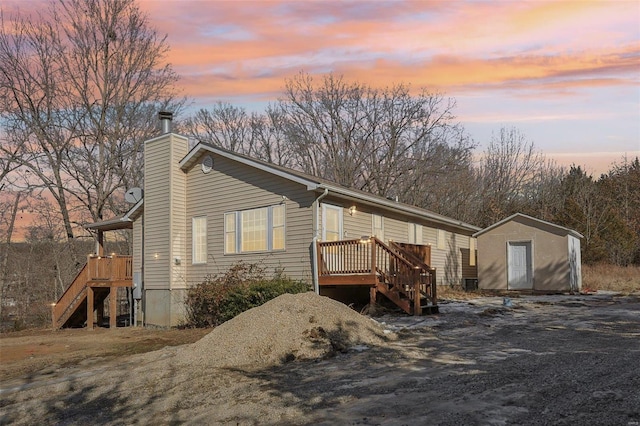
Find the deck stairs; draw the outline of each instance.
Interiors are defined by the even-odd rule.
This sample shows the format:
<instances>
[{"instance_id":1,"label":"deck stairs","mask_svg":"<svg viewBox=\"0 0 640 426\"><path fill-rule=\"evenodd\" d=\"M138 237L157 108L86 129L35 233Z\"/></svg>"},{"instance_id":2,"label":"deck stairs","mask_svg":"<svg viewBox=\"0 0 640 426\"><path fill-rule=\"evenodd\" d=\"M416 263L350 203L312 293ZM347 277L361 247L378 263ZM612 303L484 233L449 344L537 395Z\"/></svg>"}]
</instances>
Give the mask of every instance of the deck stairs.
<instances>
[{"instance_id":1,"label":"deck stairs","mask_svg":"<svg viewBox=\"0 0 640 426\"><path fill-rule=\"evenodd\" d=\"M372 303L375 299L374 294L382 294L406 313L412 315L419 315L438 312L436 288L436 271L402 246L394 243L387 244L374 237L368 239L335 241L318 243L319 285L369 285L372 289Z\"/></svg>"},{"instance_id":2,"label":"deck stairs","mask_svg":"<svg viewBox=\"0 0 640 426\"><path fill-rule=\"evenodd\" d=\"M52 308L52 325L54 329L73 327L80 327L86 324L88 315L87 303L89 298L93 299L93 307L92 311L103 306L104 300L110 295L111 291L119 287L130 287L132 283L132 264L130 256L113 256L89 256L87 262ZM89 291L91 291L91 297L89 297Z\"/></svg>"}]
</instances>

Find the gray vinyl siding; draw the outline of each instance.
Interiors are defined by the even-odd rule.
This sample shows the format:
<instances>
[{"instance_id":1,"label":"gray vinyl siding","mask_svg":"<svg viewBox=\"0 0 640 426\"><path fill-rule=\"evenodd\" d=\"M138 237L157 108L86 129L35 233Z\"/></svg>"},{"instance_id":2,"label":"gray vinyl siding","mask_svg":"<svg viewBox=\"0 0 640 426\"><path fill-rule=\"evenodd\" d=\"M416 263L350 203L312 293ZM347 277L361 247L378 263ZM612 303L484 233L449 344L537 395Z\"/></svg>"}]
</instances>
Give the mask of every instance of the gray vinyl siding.
<instances>
[{"instance_id":1,"label":"gray vinyl siding","mask_svg":"<svg viewBox=\"0 0 640 426\"><path fill-rule=\"evenodd\" d=\"M187 242L186 234L187 230L186 205L186 175L179 167L179 161L188 153L188 140L179 141L177 136L173 136L171 147L172 156L171 161L171 178L170 182L171 188L170 192L171 194L170 205L171 255L169 260L172 275L170 286L172 290L186 288L186 265L184 261L187 254L186 246Z\"/></svg>"},{"instance_id":2,"label":"gray vinyl siding","mask_svg":"<svg viewBox=\"0 0 640 426\"><path fill-rule=\"evenodd\" d=\"M143 219L140 215L133 223L133 260L132 258L133 266L133 272L142 272L142 262L143 258L142 253L142 239L143 225L142 227Z\"/></svg>"},{"instance_id":3,"label":"gray vinyl siding","mask_svg":"<svg viewBox=\"0 0 640 426\"><path fill-rule=\"evenodd\" d=\"M343 207L344 239L355 239L372 233L372 214L383 215L384 229L384 242L392 241L403 242L409 242L408 223L422 224L422 244L431 246L431 266L436 268L437 281L438 285L463 285L463 278L477 277L476 268L468 266L468 257L464 252L468 253L470 232L466 234L457 233L451 229L446 229L431 222L384 209L377 209L350 201L329 196L322 201L324 203ZM445 233L445 249L437 249L437 229L443 229ZM352 205L357 208L352 216L349 209Z\"/></svg>"},{"instance_id":4,"label":"gray vinyl siding","mask_svg":"<svg viewBox=\"0 0 640 426\"><path fill-rule=\"evenodd\" d=\"M188 171L187 184L187 257L187 282L191 284L200 282L209 274L223 273L231 266L240 261L247 263L258 263L265 267L269 275L277 268L282 268L286 276L311 282L312 276L310 249L314 233L312 225L313 210L312 205L317 195L303 186L285 179L225 158L211 154L214 159L213 170L207 174L203 174L199 161ZM224 213L285 204L285 250L249 253L224 254ZM207 219L207 264L192 265L192 241L191 218L205 215Z\"/></svg>"},{"instance_id":5,"label":"gray vinyl siding","mask_svg":"<svg viewBox=\"0 0 640 426\"><path fill-rule=\"evenodd\" d=\"M187 139L171 134L161 136L145 142L145 181L144 244L144 254L145 264L144 273L145 289L166 289L171 287L171 283L175 277L175 270L172 266L174 253L179 244L180 228L178 221L180 217L184 218L184 205L179 206L180 195L170 196L176 192L184 192L184 184L181 184L181 172L178 166L178 160L187 153Z\"/></svg>"}]
</instances>

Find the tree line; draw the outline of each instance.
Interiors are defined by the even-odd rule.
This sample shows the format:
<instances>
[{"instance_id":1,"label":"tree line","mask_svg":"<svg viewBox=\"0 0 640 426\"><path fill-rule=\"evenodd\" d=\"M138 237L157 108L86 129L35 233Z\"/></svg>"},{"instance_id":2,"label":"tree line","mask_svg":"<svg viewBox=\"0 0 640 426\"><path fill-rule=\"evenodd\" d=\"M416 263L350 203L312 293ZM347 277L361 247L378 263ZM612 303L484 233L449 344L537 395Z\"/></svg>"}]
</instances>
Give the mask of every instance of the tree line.
<instances>
[{"instance_id":1,"label":"tree line","mask_svg":"<svg viewBox=\"0 0 640 426\"><path fill-rule=\"evenodd\" d=\"M198 140L321 177L346 186L389 197L483 227L518 211L577 230L585 236L583 259L587 262L609 262L621 265L640 264L640 165L637 159L622 159L598 179L587 174L578 164L566 170L545 157L517 128L498 128L480 155L476 154L478 144L455 118L456 99L398 82L380 89L333 74L315 76L302 72L284 81L282 96L258 113L221 101L211 107L187 115L176 123L178 131ZM142 185L142 141L158 134L157 111L170 110L181 116L189 100L180 96L179 77L166 60L169 43L155 31L134 0L58 0L34 15L6 14L0 9L0 236L2 242L0 284L6 283L16 220L25 209L36 218L24 237L28 243L73 241L85 235L80 225L113 217L128 209L122 197L125 189Z\"/></svg>"}]
</instances>

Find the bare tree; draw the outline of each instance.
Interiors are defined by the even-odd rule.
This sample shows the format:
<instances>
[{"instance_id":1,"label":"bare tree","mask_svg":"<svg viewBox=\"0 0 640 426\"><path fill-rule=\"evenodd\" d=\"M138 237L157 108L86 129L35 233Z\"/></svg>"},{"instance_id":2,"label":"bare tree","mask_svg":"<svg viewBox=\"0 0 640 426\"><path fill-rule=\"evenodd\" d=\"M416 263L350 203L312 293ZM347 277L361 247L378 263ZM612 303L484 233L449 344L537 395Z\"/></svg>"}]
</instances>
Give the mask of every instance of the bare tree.
<instances>
[{"instance_id":1,"label":"bare tree","mask_svg":"<svg viewBox=\"0 0 640 426\"><path fill-rule=\"evenodd\" d=\"M436 180L440 183L468 166L473 143L465 136L462 128L454 122L455 101L423 90L416 95L411 94L409 85L399 84L383 89L377 89L358 83L350 83L333 74L325 75L318 84L309 74L302 73L286 82L285 97L278 103L284 117L284 130L288 145L297 153L294 163L301 170L329 179L343 185L369 191L382 196L397 196L404 201L418 204L428 208L431 201L420 197L425 193L433 194L428 184Z\"/></svg>"},{"instance_id":2,"label":"bare tree","mask_svg":"<svg viewBox=\"0 0 640 426\"><path fill-rule=\"evenodd\" d=\"M112 204L115 191L141 183L141 145L144 140L157 132L155 122L148 119L157 110L167 108L179 110L182 100L176 100L173 86L178 77L163 60L168 48L166 41L150 28L147 19L132 0L59 0L45 13L27 17L15 16L9 21L2 20L0 30L0 93L3 123L9 143L1 149L5 155L17 151L21 165L29 168L42 186L52 194L62 215L67 238L74 238L73 220L99 220L120 207Z\"/></svg>"},{"instance_id":3,"label":"bare tree","mask_svg":"<svg viewBox=\"0 0 640 426\"><path fill-rule=\"evenodd\" d=\"M0 232L1 239L0 244L0 320L4 319L2 310L5 299L5 294L8 283L8 264L11 252L11 245L13 232L16 221L17 214L22 193L17 192L12 202L0 200L0 231L6 228L6 232Z\"/></svg>"},{"instance_id":4,"label":"bare tree","mask_svg":"<svg viewBox=\"0 0 640 426\"><path fill-rule=\"evenodd\" d=\"M484 152L479 167L479 178L481 183L482 203L482 221L481 226L486 226L522 209L527 203L527 189L535 186L535 181L540 171L545 167L546 161L542 153L536 149L533 143L528 141L525 136L517 128L502 128L497 136L493 135L490 143Z\"/></svg>"},{"instance_id":5,"label":"bare tree","mask_svg":"<svg viewBox=\"0 0 640 426\"><path fill-rule=\"evenodd\" d=\"M238 153L247 154L252 150L251 125L251 118L243 107L237 107L225 102L217 102L214 106L209 109L201 109L196 112L194 116L185 120L182 126L186 134L200 141L206 142Z\"/></svg>"}]
</instances>

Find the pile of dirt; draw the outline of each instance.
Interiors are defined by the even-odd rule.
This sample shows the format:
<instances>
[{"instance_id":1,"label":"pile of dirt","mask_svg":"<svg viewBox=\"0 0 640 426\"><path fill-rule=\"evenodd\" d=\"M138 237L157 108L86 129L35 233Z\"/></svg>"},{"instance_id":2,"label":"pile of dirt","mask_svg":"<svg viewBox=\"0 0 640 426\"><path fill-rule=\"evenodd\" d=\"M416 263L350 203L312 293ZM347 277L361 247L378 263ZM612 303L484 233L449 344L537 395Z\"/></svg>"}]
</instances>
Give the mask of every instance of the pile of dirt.
<instances>
[{"instance_id":1,"label":"pile of dirt","mask_svg":"<svg viewBox=\"0 0 640 426\"><path fill-rule=\"evenodd\" d=\"M321 359L360 345L370 346L383 344L390 339L395 339L395 335L381 326L378 322L362 315L337 301L310 292L293 295L289 294L282 295L260 306L247 311L221 325L197 342L181 349L176 357L179 363L202 365L213 367L262 367L297 360Z\"/></svg>"}]
</instances>

